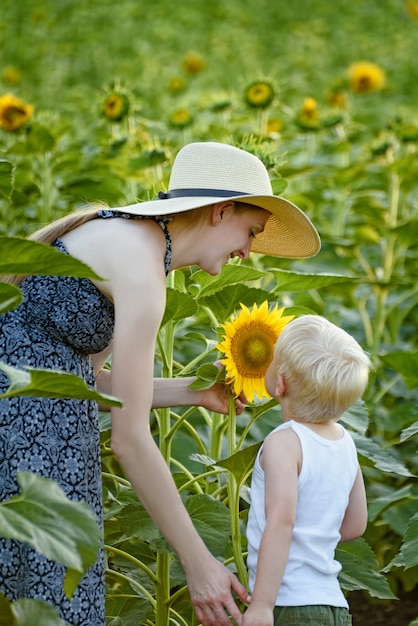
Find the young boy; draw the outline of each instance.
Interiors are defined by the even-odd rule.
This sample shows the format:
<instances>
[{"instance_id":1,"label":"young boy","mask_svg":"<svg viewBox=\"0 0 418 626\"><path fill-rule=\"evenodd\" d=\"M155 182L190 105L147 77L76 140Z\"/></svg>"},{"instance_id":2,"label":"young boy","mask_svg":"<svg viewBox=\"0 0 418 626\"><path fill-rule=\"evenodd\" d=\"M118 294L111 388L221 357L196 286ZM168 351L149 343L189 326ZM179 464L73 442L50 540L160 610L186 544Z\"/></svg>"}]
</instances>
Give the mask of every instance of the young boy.
<instances>
[{"instance_id":1,"label":"young boy","mask_svg":"<svg viewBox=\"0 0 418 626\"><path fill-rule=\"evenodd\" d=\"M339 542L357 538L364 533L367 523L367 508L364 484L354 443L350 435L337 421L342 415L363 393L367 385L370 361L358 343L346 332L320 316L304 315L290 322L283 330L276 343L274 357L265 377L266 390L281 404L283 422L267 436L258 454L254 467L251 488L251 504L247 528L248 548L248 564L252 600L243 618L242 626L346 626L352 623L347 602L342 592L337 577L342 566L335 560L335 549Z\"/></svg>"}]
</instances>

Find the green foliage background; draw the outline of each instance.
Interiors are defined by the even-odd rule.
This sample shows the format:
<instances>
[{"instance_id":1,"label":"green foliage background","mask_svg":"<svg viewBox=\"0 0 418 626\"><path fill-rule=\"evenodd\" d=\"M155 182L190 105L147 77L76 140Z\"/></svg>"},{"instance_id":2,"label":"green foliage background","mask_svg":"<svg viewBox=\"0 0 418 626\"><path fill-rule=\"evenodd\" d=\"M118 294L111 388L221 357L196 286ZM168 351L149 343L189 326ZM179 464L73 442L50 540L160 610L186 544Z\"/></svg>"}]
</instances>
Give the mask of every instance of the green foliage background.
<instances>
[{"instance_id":1,"label":"green foliage background","mask_svg":"<svg viewBox=\"0 0 418 626\"><path fill-rule=\"evenodd\" d=\"M369 505L369 524L364 540L340 546L338 556L343 564L341 582L345 590L364 589L373 597L386 600L400 592L415 590L418 582L417 535L417 356L418 126L417 102L418 10L413 0L296 1L238 0L167 2L36 0L3 0L0 16L0 96L10 92L36 107L29 124L13 133L0 129L0 234L0 272L34 272L34 253L13 239L89 200L121 205L155 196L159 188L166 188L172 161L181 144L197 140L225 141L256 153L268 167L275 191L296 202L312 218L322 237L322 251L313 259L293 262L254 255L248 262L224 268L220 277L209 277L193 268L169 278L167 309L159 339L155 373L185 375L214 360L218 326L243 303L280 302L293 313L315 312L350 330L372 357L374 368L364 401L343 419L355 437L366 482ZM159 412L152 416L153 430L197 527L214 553L242 575L250 467L258 444L280 417L277 408L269 404L250 408L236 421L199 410ZM108 557L108 619L111 626L137 624L193 623L181 568L133 495L119 465L110 452L108 415L102 414L102 442ZM386 86L379 91L355 95L348 86L348 65L361 59L377 63L387 74ZM255 81L267 82L275 97L266 109L249 107L244 92ZM130 105L121 121L110 121L104 114L105 99L116 94ZM316 98L319 121L310 125L300 117L305 97ZM19 292L0 284L0 304L5 310L19 303ZM43 393L49 384L40 372L28 388ZM44 258L52 272L85 271L79 268L63 268L60 262ZM10 620L21 625L25 606L17 606ZM329 94L343 94L344 107L334 107ZM211 379L212 371L203 368L199 375ZM25 379L13 382L24 393ZM75 385L74 394L87 393Z\"/></svg>"}]
</instances>

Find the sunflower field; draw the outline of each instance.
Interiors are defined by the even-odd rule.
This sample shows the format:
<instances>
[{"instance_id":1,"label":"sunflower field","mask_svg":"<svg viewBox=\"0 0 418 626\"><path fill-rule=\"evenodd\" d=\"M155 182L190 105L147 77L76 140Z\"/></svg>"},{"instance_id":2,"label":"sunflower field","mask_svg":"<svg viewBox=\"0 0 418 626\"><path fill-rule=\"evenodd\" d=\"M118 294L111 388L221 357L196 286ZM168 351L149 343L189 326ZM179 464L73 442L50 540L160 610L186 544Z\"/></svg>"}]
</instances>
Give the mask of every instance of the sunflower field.
<instances>
[{"instance_id":1,"label":"sunflower field","mask_svg":"<svg viewBox=\"0 0 418 626\"><path fill-rule=\"evenodd\" d=\"M265 321L277 305L286 315L321 314L351 333L368 353L374 365L365 396L341 420L354 436L366 484L370 520L364 538L339 545L337 557L343 566L339 581L347 595L361 589L369 602L391 602L418 589L418 340L418 0L294 0L185 0L181 3L96 0L1 0L0 25L0 274L50 273L91 276L89 268L24 238L36 228L93 200L115 207L153 198L167 186L172 162L181 145L193 141L222 141L255 153L268 168L274 192L296 203L314 222L323 243L318 256L305 260L284 260L253 254L249 260L230 262L216 278L194 268L175 272L167 278L167 307L158 338L155 371L157 376L197 376L196 386L211 385L219 373L213 363L222 357L223 334L243 307ZM156 410L150 424L190 515L210 550L246 583L246 524L252 463L262 439L280 420L280 410L272 400L256 399L240 416L213 414L201 408ZM110 448L110 417L102 412L101 427L107 568L107 626L197 626L180 564L140 504ZM20 497L0 507L0 536L14 537L9 516L13 506L21 522L18 536L68 567L67 590L69 596L97 550L99 535L87 512L65 499L56 484L22 473ZM9 370L10 394L98 397L97 393L58 373ZM42 602L10 603L0 596L0 624L64 624ZM19 289L0 282L0 313L22 301ZM53 519L61 554L47 532ZM118 399L101 397L102 403L115 404Z\"/></svg>"}]
</instances>

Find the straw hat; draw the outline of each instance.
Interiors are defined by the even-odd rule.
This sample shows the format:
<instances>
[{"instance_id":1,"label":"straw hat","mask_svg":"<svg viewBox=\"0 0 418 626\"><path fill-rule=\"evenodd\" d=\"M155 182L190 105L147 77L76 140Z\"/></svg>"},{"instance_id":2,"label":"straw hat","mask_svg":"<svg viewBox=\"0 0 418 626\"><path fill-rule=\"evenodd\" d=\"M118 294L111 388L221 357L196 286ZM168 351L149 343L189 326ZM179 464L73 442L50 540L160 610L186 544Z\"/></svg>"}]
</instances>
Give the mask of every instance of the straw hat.
<instances>
[{"instance_id":1,"label":"straw hat","mask_svg":"<svg viewBox=\"0 0 418 626\"><path fill-rule=\"evenodd\" d=\"M213 142L196 142L184 146L177 155L174 162L167 192L160 192L158 199L118 208L113 210L145 216L169 215L202 207L231 199L244 202L269 211L272 215L267 221L264 232L255 237L250 251L286 258L305 258L314 256L320 249L320 239L315 228L309 219L297 206L286 200L273 194L269 176L264 164L255 156L245 151L229 145Z\"/></svg>"}]
</instances>

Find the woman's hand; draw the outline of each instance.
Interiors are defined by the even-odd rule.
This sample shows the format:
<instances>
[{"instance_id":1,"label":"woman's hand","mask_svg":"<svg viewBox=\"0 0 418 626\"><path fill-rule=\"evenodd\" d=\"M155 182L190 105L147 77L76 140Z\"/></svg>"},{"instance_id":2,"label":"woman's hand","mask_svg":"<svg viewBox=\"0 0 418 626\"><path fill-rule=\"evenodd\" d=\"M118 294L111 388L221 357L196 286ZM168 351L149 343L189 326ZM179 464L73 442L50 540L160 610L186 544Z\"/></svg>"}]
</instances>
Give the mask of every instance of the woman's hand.
<instances>
[{"instance_id":1,"label":"woman's hand","mask_svg":"<svg viewBox=\"0 0 418 626\"><path fill-rule=\"evenodd\" d=\"M231 626L231 622L240 626L242 622L242 614L236 604L232 594L232 590L242 602L248 603L250 598L246 589L238 580L235 575L216 559L208 553L208 559L200 563L197 570L195 566L187 572L187 579L189 591L196 615L200 623L204 626Z\"/></svg>"},{"instance_id":2,"label":"woman's hand","mask_svg":"<svg viewBox=\"0 0 418 626\"><path fill-rule=\"evenodd\" d=\"M201 391L201 398L199 405L211 410L219 413L228 414L229 410L229 403L231 395L233 391L227 383L216 383L211 387ZM235 400L235 406L237 415L241 414L245 408L247 401L247 399L242 392Z\"/></svg>"}]
</instances>

